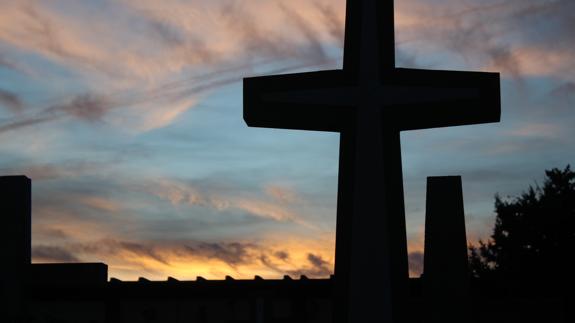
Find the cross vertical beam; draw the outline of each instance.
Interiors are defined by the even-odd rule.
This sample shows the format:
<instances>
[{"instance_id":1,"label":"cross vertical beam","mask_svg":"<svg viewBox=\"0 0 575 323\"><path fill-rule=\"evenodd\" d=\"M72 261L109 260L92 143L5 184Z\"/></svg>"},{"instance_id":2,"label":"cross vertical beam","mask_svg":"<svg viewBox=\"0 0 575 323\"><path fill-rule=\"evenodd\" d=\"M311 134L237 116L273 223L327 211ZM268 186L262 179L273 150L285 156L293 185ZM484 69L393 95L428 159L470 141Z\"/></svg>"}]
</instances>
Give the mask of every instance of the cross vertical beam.
<instances>
[{"instance_id":1,"label":"cross vertical beam","mask_svg":"<svg viewBox=\"0 0 575 323\"><path fill-rule=\"evenodd\" d=\"M383 75L389 70L395 68L395 46L394 23L394 0L358 0L346 2L346 13L344 46L343 65L343 70L350 74L351 77L357 77L362 65L370 69L374 69L374 64L377 64L378 74Z\"/></svg>"},{"instance_id":2,"label":"cross vertical beam","mask_svg":"<svg viewBox=\"0 0 575 323\"><path fill-rule=\"evenodd\" d=\"M335 322L401 322L404 316L408 277L407 256L401 166L401 152L399 132L390 125L379 126L382 115L357 121L357 126L371 131L356 131L359 129L347 129L341 132L340 143L340 157L337 219L335 281ZM384 170L400 170L394 172Z\"/></svg>"}]
</instances>

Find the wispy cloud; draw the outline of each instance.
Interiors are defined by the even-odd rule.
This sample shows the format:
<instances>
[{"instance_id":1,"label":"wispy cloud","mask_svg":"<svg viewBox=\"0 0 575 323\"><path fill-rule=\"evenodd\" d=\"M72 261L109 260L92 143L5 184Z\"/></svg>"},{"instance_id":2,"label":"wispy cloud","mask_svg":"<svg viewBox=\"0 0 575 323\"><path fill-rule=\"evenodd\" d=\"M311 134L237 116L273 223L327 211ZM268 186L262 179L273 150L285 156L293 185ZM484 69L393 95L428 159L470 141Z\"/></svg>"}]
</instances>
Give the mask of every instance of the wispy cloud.
<instances>
[{"instance_id":1,"label":"wispy cloud","mask_svg":"<svg viewBox=\"0 0 575 323\"><path fill-rule=\"evenodd\" d=\"M10 112L15 113L19 113L23 110L24 106L24 105L21 99L16 93L9 91L1 89L0 90L0 106L4 106L9 109Z\"/></svg>"},{"instance_id":2,"label":"wispy cloud","mask_svg":"<svg viewBox=\"0 0 575 323\"><path fill-rule=\"evenodd\" d=\"M36 181L67 178L68 179L88 174L92 172L106 168L110 163L97 162L93 161L75 160L70 160L57 163L33 164L26 164L22 163L18 165L13 165L9 167L0 167L0 173L7 175L18 175L23 174Z\"/></svg>"},{"instance_id":3,"label":"wispy cloud","mask_svg":"<svg viewBox=\"0 0 575 323\"><path fill-rule=\"evenodd\" d=\"M18 66L13 62L5 57L4 56L4 55L0 53L0 67L9 69L14 70L19 70Z\"/></svg>"},{"instance_id":4,"label":"wispy cloud","mask_svg":"<svg viewBox=\"0 0 575 323\"><path fill-rule=\"evenodd\" d=\"M297 192L292 188L285 186L274 184L269 184L264 187L264 190L267 195L280 202L286 204L291 203L295 203L302 200Z\"/></svg>"},{"instance_id":5,"label":"wispy cloud","mask_svg":"<svg viewBox=\"0 0 575 323\"><path fill-rule=\"evenodd\" d=\"M211 259L217 259L222 261L232 267L236 267L236 266L250 261L252 250L259 248L257 245L249 243L229 242L228 243L222 242L203 242L192 245L185 245L183 248L189 255L203 257Z\"/></svg>"},{"instance_id":6,"label":"wispy cloud","mask_svg":"<svg viewBox=\"0 0 575 323\"><path fill-rule=\"evenodd\" d=\"M472 1L464 3L456 1L447 1L442 5L416 0L398 2L398 29L401 41L416 42L421 50L435 48L435 52L442 46L460 54L469 66L492 70L502 71L504 76L519 78L525 76L538 75L558 77L571 80L573 73L564 73L575 68L571 58L575 49L571 40L575 37L573 33L574 3L563 0L542 2L534 0L522 1L511 0L503 1Z\"/></svg>"},{"instance_id":7,"label":"wispy cloud","mask_svg":"<svg viewBox=\"0 0 575 323\"><path fill-rule=\"evenodd\" d=\"M278 250L276 246L266 246L253 242L232 242L172 241L132 241L109 238L105 239L83 242L68 241L63 243L51 245L33 245L33 262L63 262L94 261L105 258L110 266L111 275L133 280L134 276L124 274L128 272L138 272L142 274L150 274L152 279L164 279L168 276L175 276L184 279L192 279L198 275L208 278L223 279L212 273L227 272L239 278L249 278L256 274L263 274L267 277L273 278L288 274L293 276L306 275L312 278L329 276L333 271L333 263L324 259L327 255L308 252L304 249L292 249L290 256L284 251ZM267 259L276 259L271 261Z\"/></svg>"},{"instance_id":8,"label":"wispy cloud","mask_svg":"<svg viewBox=\"0 0 575 323\"><path fill-rule=\"evenodd\" d=\"M271 63L276 67L266 69L271 73L279 66L320 66L336 59L328 54L327 44L341 45L343 34L343 1L336 3L325 1L273 1L255 4L224 3L200 1L192 4L174 0L162 2L125 0L117 3L106 3L96 12L87 4L76 3L69 11L59 11L46 2L3 3L0 40L22 51L33 53L73 71L74 78L89 90L58 99L60 103L50 106L37 106L27 114L0 124L0 132L12 131L28 126L69 116L78 121L104 121L141 131L155 129L171 123L199 101L201 95L249 76ZM535 1L472 2L464 4L452 1L440 6L416 0L398 2L397 13L398 39L401 44L418 43L420 53L446 48L460 54L469 65L477 68L502 70L512 77L519 78L525 75L557 75L570 80L574 67L571 59L574 49L569 40L575 37L572 32L572 3L564 0L542 3ZM4 103L12 110L18 109L17 96L2 95ZM16 52L4 54L2 61L11 62ZM552 21L544 28L538 21ZM530 31L537 27L539 38ZM205 75L206 70L216 71L210 76ZM400 46L402 54L407 50Z\"/></svg>"},{"instance_id":9,"label":"wispy cloud","mask_svg":"<svg viewBox=\"0 0 575 323\"><path fill-rule=\"evenodd\" d=\"M316 4L318 9L321 14L322 18L321 24L325 26L332 38L338 42L340 47L343 47L343 43L345 30L345 18L340 9L338 10L336 6L318 2Z\"/></svg>"},{"instance_id":10,"label":"wispy cloud","mask_svg":"<svg viewBox=\"0 0 575 323\"><path fill-rule=\"evenodd\" d=\"M75 262L81 261L69 251L63 247L43 245L37 245L32 247L32 258L37 262L62 262L66 263Z\"/></svg>"},{"instance_id":11,"label":"wispy cloud","mask_svg":"<svg viewBox=\"0 0 575 323\"><path fill-rule=\"evenodd\" d=\"M45 116L37 116L25 118L18 120L14 121L10 121L0 125L0 134L6 132L16 130L22 128L27 127L46 122L56 119L56 116L47 115Z\"/></svg>"},{"instance_id":12,"label":"wispy cloud","mask_svg":"<svg viewBox=\"0 0 575 323\"><path fill-rule=\"evenodd\" d=\"M140 257L147 258L165 265L169 265L169 262L160 250L161 248L149 243L145 243L130 241L110 239L98 240L94 243L86 243L74 246L72 248L82 253L101 255L113 255L133 257Z\"/></svg>"},{"instance_id":13,"label":"wispy cloud","mask_svg":"<svg viewBox=\"0 0 575 323\"><path fill-rule=\"evenodd\" d=\"M570 109L575 103L575 81L573 82L564 82L558 86L555 87L549 94L549 99L559 103L558 104L559 108L563 108L570 111Z\"/></svg>"},{"instance_id":14,"label":"wispy cloud","mask_svg":"<svg viewBox=\"0 0 575 323\"><path fill-rule=\"evenodd\" d=\"M250 194L251 196L242 193L223 190L218 191L203 189L192 184L180 181L167 179L154 180L153 184L138 185L136 189L140 190L169 201L175 206L182 205L207 207L215 209L219 211L232 210L239 210L254 216L281 222L287 221L303 225L307 227L312 227L302 216L295 211L294 204L295 192L290 190L282 189L273 186L269 186L264 190L271 199L260 194Z\"/></svg>"},{"instance_id":15,"label":"wispy cloud","mask_svg":"<svg viewBox=\"0 0 575 323\"><path fill-rule=\"evenodd\" d=\"M412 277L416 277L420 276L423 272L423 253L418 251L414 251L416 252L410 252L408 256L409 270L410 276Z\"/></svg>"},{"instance_id":16,"label":"wispy cloud","mask_svg":"<svg viewBox=\"0 0 575 323\"><path fill-rule=\"evenodd\" d=\"M308 261L312 266L313 269L312 272L314 276L326 276L334 272L332 268L333 266L334 265L323 259L321 255L317 255L315 254L309 253L307 257Z\"/></svg>"},{"instance_id":17,"label":"wispy cloud","mask_svg":"<svg viewBox=\"0 0 575 323\"><path fill-rule=\"evenodd\" d=\"M275 1L261 8L251 5L220 5L204 2L191 4L178 1L168 1L160 5L152 1L121 1L117 3L105 3L96 12L87 4L75 4L65 11L61 11L47 3L29 1L20 3L2 3L0 40L15 49L2 57L16 56L17 51L25 51L64 67L72 72L74 82L78 82L89 89L58 99L59 103L48 106L35 106L28 114L0 124L0 132L12 131L36 124L68 117L81 121L105 121L143 132L170 124L182 113L196 104L199 95L232 83L237 82L269 64L268 70L294 69L312 65L321 65L332 60L326 53L323 42L327 33L317 21L290 8L297 4L279 4ZM275 20L256 20L251 17L263 9L270 10L281 21L287 21L287 29L278 29ZM313 11L318 12L317 8L310 4L298 3ZM10 101L13 109L16 103L4 94L4 101ZM326 3L321 10L329 10Z\"/></svg>"},{"instance_id":18,"label":"wispy cloud","mask_svg":"<svg viewBox=\"0 0 575 323\"><path fill-rule=\"evenodd\" d=\"M156 176L154 165L142 171L140 160L123 168L124 172L109 171L119 162L111 157L104 162L65 161L69 154L101 154L83 141L63 147L68 141L81 136L77 129L92 127L138 134L174 124L192 108L200 105L211 92L239 82L244 76L336 67L340 61L345 9L344 0L241 1L120 0L99 2L96 9L93 2L55 1L0 1L0 72L21 77L26 80L0 91L0 104L6 118L0 121L3 148L17 144L20 154L37 158L36 164L26 163L20 155L5 157L1 174L26 173L38 183L34 222L46 230L35 229L46 243L37 243L35 258L57 261L98 260L109 262L114 275L132 277L141 271L161 278L171 274L189 277L199 274L212 278L231 272L247 278L256 273L326 276L333 265L333 241L305 241L310 246L293 243L270 243L264 232L252 240L238 238L246 227L234 227L234 240L218 233L224 224L240 217L258 225L271 224L282 227L281 233L294 229L317 232L308 222L308 196L295 187L274 182L260 186L242 183L235 186L235 190L203 185L198 181ZM575 18L572 0L441 1L406 0L397 2L396 15L399 60L411 67L461 68L503 71L503 78L521 80L528 76L554 78L559 85L551 94L554 98L573 103ZM505 134L518 139L489 144L491 157L534 151L555 143L552 139L562 134L547 121L519 125ZM520 177L523 173L497 171L475 174L475 183L485 182L487 178ZM214 239L185 240L182 231L201 231L210 224ZM417 246L409 249L412 275L421 269L421 253ZM163 242L152 239L162 234L177 237L178 241ZM43 83L41 91L27 83ZM177 222L157 224L178 217ZM134 142L127 139L130 150ZM57 131L64 135L51 137Z\"/></svg>"},{"instance_id":19,"label":"wispy cloud","mask_svg":"<svg viewBox=\"0 0 575 323\"><path fill-rule=\"evenodd\" d=\"M524 124L514 129L509 130L509 134L513 136L524 137L531 137L550 138L552 139L561 137L564 130L556 124L548 123L527 123L529 124Z\"/></svg>"},{"instance_id":20,"label":"wispy cloud","mask_svg":"<svg viewBox=\"0 0 575 323\"><path fill-rule=\"evenodd\" d=\"M78 199L77 203L93 209L98 211L110 213L119 213L123 208L121 203L112 199L96 196L82 196Z\"/></svg>"},{"instance_id":21,"label":"wispy cloud","mask_svg":"<svg viewBox=\"0 0 575 323\"><path fill-rule=\"evenodd\" d=\"M154 108L128 109L131 117L162 110L161 115L135 121L134 127L144 131L169 124L197 102L200 94L240 80L271 62L281 65L304 62L308 65L321 65L334 59L327 51L326 44L340 44L343 36L343 1L336 3L325 1L272 1L254 4L225 3L200 1L192 4L174 0L161 2L124 0L116 3L104 3L98 12L86 4L78 3L65 12L48 3L28 1L3 3L0 27L0 40L22 51L32 53L70 69L89 90L62 98L55 107L39 107L25 118L15 119L0 125L0 131L8 131L62 117L54 111L85 121L99 120L117 107L131 107L148 102ZM469 65L501 70L516 78L530 74L560 75L568 80L574 67L571 60L574 48L569 40L573 38L573 3L565 0L545 2L533 1L469 2L465 4L449 0L444 6L416 0L398 2L397 15L399 42L407 44L417 42L421 52L432 47L449 49L462 55ZM208 69L218 71L220 76L191 80L189 76L199 76ZM11 62L16 52L3 53L2 62ZM13 109L18 105L13 97L3 96ZM112 119L125 121L131 119L124 114ZM550 21L542 27L540 21ZM163 119L153 124L152 119ZM537 33L529 32L536 27Z\"/></svg>"}]
</instances>

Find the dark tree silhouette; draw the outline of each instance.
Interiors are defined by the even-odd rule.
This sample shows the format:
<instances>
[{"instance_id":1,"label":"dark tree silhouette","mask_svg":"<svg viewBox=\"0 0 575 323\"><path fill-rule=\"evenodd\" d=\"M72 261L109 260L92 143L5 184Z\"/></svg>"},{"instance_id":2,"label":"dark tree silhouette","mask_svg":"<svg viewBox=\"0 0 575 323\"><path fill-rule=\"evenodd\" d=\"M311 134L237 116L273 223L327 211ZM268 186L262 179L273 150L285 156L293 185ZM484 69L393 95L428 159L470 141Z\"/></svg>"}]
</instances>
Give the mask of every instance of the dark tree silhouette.
<instances>
[{"instance_id":1,"label":"dark tree silhouette","mask_svg":"<svg viewBox=\"0 0 575 323\"><path fill-rule=\"evenodd\" d=\"M470 248L470 268L473 275L480 278L505 279L537 281L544 283L570 275L569 263L574 253L575 247L575 174L568 165L564 170L557 169L547 170L543 186L530 187L518 197L503 199L496 194L495 200L496 222L489 242L480 242L479 246Z\"/></svg>"}]
</instances>

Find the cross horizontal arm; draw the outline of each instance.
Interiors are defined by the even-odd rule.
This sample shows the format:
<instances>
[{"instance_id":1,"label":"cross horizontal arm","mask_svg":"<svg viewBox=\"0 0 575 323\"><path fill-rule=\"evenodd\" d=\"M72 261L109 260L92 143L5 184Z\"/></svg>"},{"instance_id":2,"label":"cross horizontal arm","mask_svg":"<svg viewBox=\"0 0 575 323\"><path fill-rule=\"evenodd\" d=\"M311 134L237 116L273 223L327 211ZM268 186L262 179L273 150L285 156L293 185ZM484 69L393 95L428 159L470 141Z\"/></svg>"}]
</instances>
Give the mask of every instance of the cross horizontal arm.
<instances>
[{"instance_id":1,"label":"cross horizontal arm","mask_svg":"<svg viewBox=\"0 0 575 323\"><path fill-rule=\"evenodd\" d=\"M244 79L244 119L249 126L275 128L342 132L354 117L356 112L368 106L379 106L383 111L383 116L387 125L399 130L409 130L495 122L500 121L499 73L424 70L396 68L388 71L384 79L370 86L358 86L356 80L341 70L304 73L250 78Z\"/></svg>"},{"instance_id":2,"label":"cross horizontal arm","mask_svg":"<svg viewBox=\"0 0 575 323\"><path fill-rule=\"evenodd\" d=\"M500 104L500 82L498 73L447 71L424 70L396 68L391 74L387 75L388 81L383 82L392 84L396 88L401 88L406 93L395 93L405 98L402 103L393 104L389 109L385 109L384 114L385 118L391 118L399 130L408 130L454 126L495 122L500 120L501 109Z\"/></svg>"},{"instance_id":3,"label":"cross horizontal arm","mask_svg":"<svg viewBox=\"0 0 575 323\"><path fill-rule=\"evenodd\" d=\"M316 72L245 78L243 83L244 119L249 126L254 127L276 128L321 131L331 131L336 132L341 131L349 117L349 107L338 104L334 104L333 100L325 99L325 93L329 91L331 96L343 95L339 89L350 87L349 81L345 78L343 70L332 70ZM292 100L283 99L298 94L309 93L309 97L304 98L297 103Z\"/></svg>"}]
</instances>

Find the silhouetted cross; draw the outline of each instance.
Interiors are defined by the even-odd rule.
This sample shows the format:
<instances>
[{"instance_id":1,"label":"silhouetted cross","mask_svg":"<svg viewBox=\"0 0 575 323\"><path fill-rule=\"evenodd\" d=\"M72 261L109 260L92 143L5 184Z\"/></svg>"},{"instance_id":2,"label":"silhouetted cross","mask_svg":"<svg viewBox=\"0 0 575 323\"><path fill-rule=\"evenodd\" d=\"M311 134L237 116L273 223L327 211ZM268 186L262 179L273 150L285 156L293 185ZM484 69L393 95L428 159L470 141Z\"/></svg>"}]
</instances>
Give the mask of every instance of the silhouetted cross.
<instances>
[{"instance_id":1,"label":"silhouetted cross","mask_svg":"<svg viewBox=\"0 0 575 323\"><path fill-rule=\"evenodd\" d=\"M408 272L400 141L400 131L405 130L494 122L499 121L500 113L499 75L495 73L436 71L395 68L393 0L347 0L347 7L343 69L327 71L249 78L244 79L244 118L248 126L340 132L340 156L336 238L335 282L336 286L335 319L341 322L403 322L407 287Z\"/></svg>"}]
</instances>

